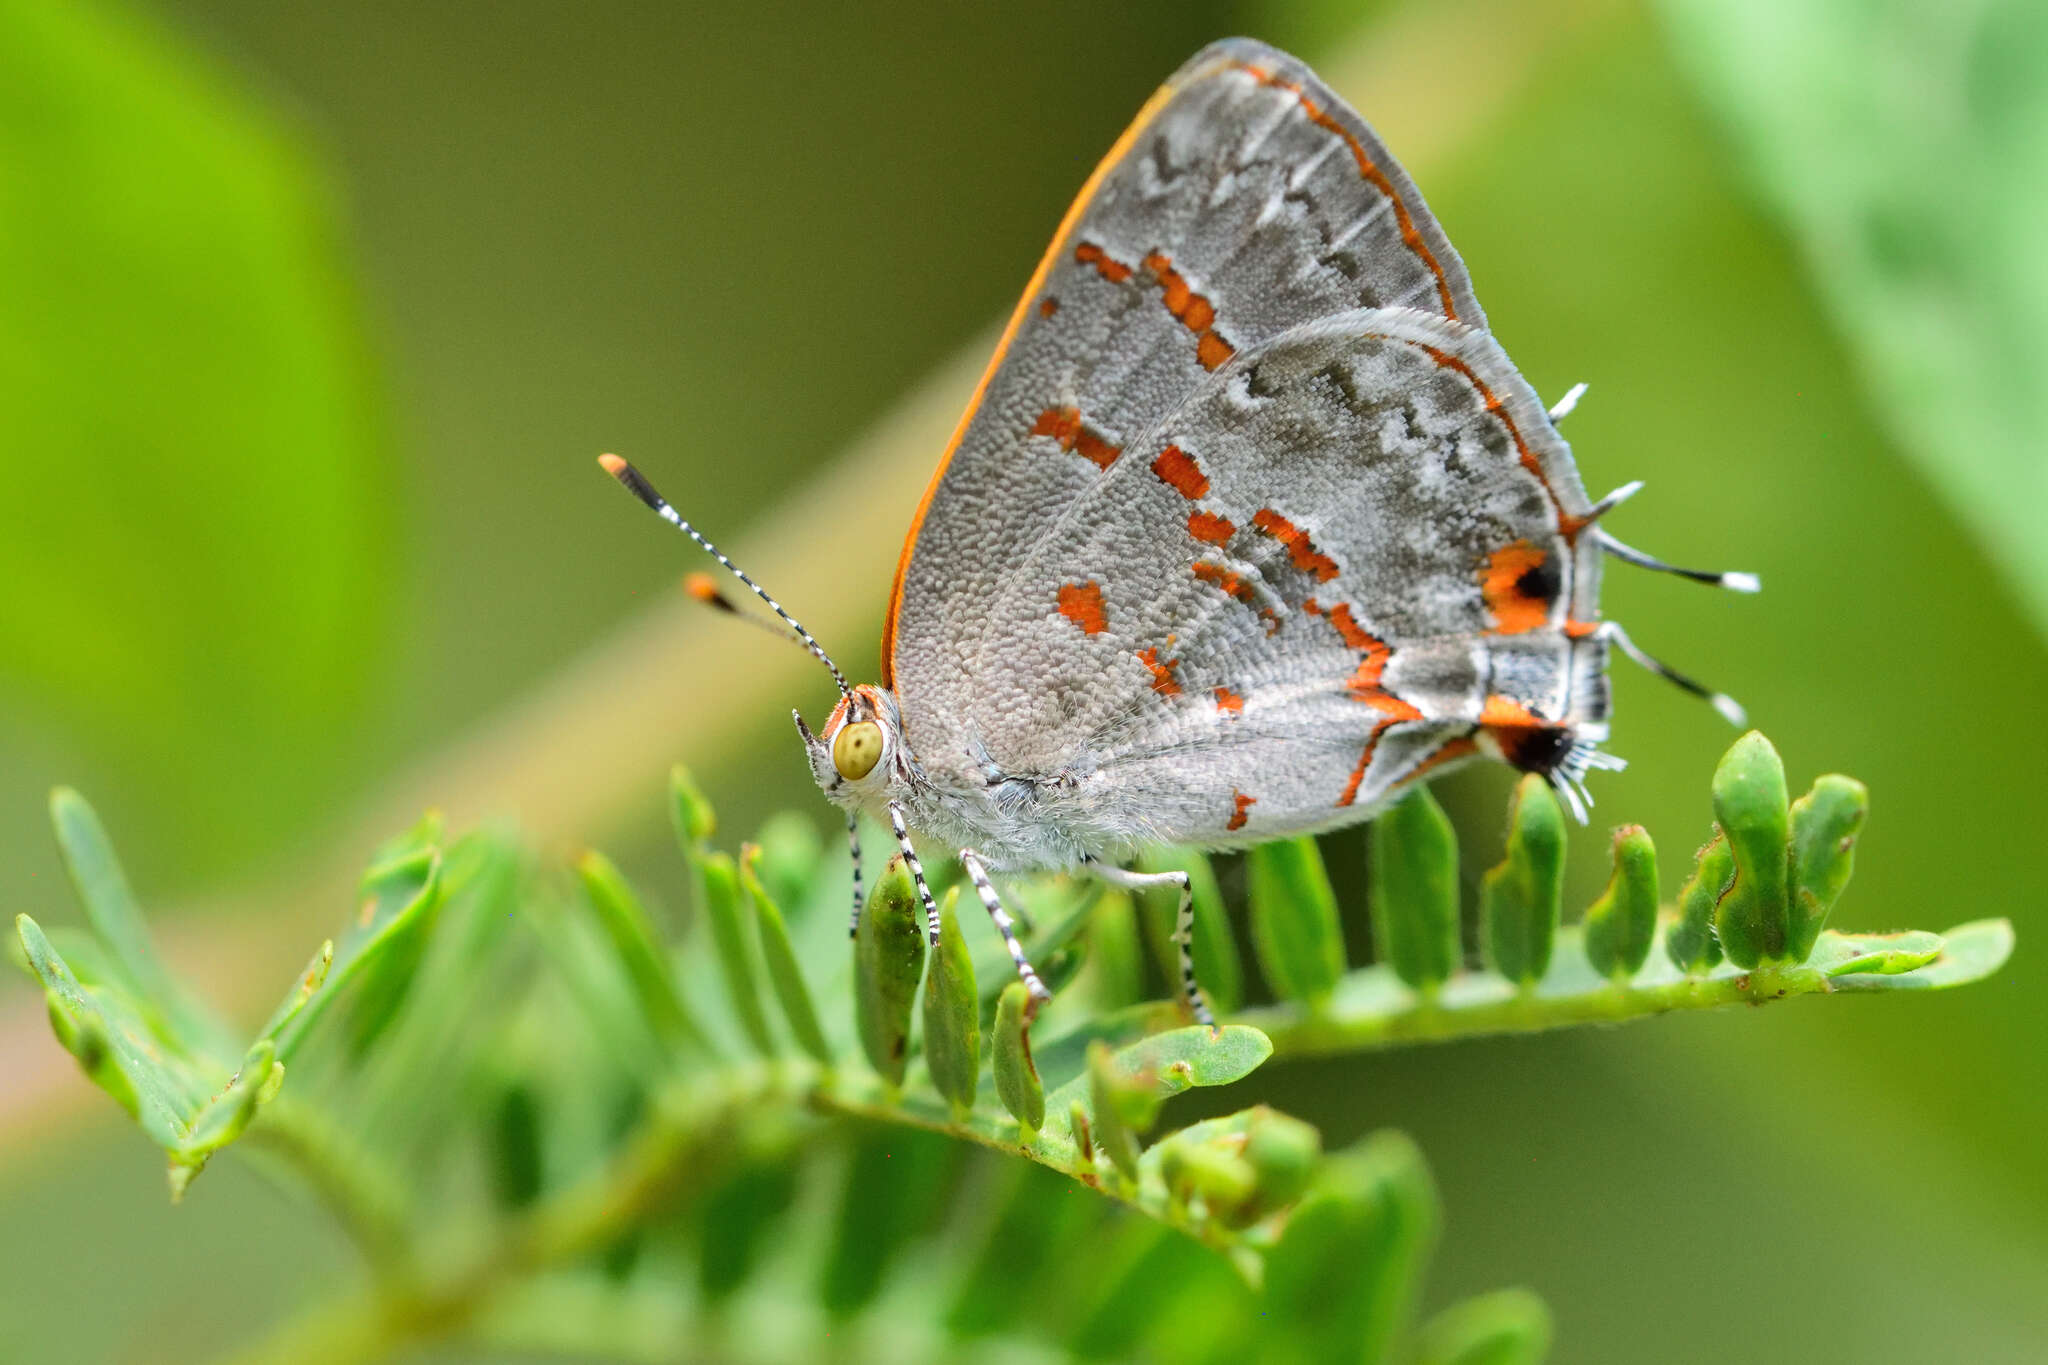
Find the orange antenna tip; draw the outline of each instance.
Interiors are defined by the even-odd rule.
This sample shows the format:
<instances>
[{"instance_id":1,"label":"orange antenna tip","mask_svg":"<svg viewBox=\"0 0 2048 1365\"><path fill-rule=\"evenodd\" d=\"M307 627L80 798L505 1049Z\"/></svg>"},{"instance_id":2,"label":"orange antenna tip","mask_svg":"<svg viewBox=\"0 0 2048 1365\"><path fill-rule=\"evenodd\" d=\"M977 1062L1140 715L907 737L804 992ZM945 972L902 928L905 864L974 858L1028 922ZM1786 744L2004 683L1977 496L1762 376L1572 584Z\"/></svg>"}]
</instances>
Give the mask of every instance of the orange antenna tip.
<instances>
[{"instance_id":1,"label":"orange antenna tip","mask_svg":"<svg viewBox=\"0 0 2048 1365\"><path fill-rule=\"evenodd\" d=\"M615 478L619 478L628 467L627 461L615 454L607 453L598 456L598 463L608 474Z\"/></svg>"}]
</instances>

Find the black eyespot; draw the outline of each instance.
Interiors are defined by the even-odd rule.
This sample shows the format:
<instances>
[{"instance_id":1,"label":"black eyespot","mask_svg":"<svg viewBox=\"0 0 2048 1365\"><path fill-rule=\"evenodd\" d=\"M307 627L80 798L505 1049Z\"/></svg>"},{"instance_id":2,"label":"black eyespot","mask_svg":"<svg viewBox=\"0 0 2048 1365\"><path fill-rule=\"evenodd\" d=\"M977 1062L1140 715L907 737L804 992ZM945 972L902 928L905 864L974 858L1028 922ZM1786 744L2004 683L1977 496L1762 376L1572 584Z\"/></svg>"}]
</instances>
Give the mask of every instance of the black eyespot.
<instances>
[{"instance_id":1,"label":"black eyespot","mask_svg":"<svg viewBox=\"0 0 2048 1365\"><path fill-rule=\"evenodd\" d=\"M1560 588L1560 579L1557 567L1551 556L1545 556L1542 560L1525 570L1516 581L1515 588L1516 595L1526 600L1534 600L1548 603L1554 600Z\"/></svg>"},{"instance_id":2,"label":"black eyespot","mask_svg":"<svg viewBox=\"0 0 2048 1365\"><path fill-rule=\"evenodd\" d=\"M1504 728L1495 731L1504 759L1517 769L1546 776L1555 771L1571 751L1574 741L1572 729L1562 726Z\"/></svg>"}]
</instances>

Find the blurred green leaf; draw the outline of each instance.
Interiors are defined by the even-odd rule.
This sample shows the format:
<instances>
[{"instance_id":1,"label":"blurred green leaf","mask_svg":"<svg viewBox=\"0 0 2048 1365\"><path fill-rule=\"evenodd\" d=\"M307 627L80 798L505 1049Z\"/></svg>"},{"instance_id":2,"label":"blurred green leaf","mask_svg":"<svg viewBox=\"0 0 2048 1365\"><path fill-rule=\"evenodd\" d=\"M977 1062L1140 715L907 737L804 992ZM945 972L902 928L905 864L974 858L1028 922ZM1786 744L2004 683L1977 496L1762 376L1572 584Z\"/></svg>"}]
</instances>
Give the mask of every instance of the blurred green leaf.
<instances>
[{"instance_id":1,"label":"blurred green leaf","mask_svg":"<svg viewBox=\"0 0 2048 1365\"><path fill-rule=\"evenodd\" d=\"M1405 1135L1383 1131L1368 1138L1355 1149L1331 1156L1315 1185L1290 1216L1278 1244L1268 1254L1266 1264L1267 1299L1295 1349L1274 1351L1272 1359L1377 1363L1387 1358L1389 1347L1405 1325L1438 1230L1439 1214L1435 1189L1419 1151Z\"/></svg>"},{"instance_id":2,"label":"blurred green leaf","mask_svg":"<svg viewBox=\"0 0 2048 1365\"><path fill-rule=\"evenodd\" d=\"M618 869L601 854L590 850L578 861L577 870L586 896L621 968L630 983L642 1017L666 1049L705 1044L703 1032L681 997L664 945L642 903Z\"/></svg>"},{"instance_id":3,"label":"blurred green leaf","mask_svg":"<svg viewBox=\"0 0 2048 1365\"><path fill-rule=\"evenodd\" d=\"M89 989L81 985L31 917L17 915L16 928L34 971L45 987L53 1029L92 1079L130 1112L155 1144L172 1151L185 1142L192 1118L207 1097L207 1085L188 1066L164 1052L132 1006L115 986Z\"/></svg>"},{"instance_id":4,"label":"blurred green leaf","mask_svg":"<svg viewBox=\"0 0 2048 1365\"><path fill-rule=\"evenodd\" d=\"M0 684L139 783L156 782L165 808L179 812L175 841L158 843L186 874L259 849L312 809L311 796L342 758L346 717L374 683L375 631L392 581L395 507L372 376L327 185L294 138L214 69L124 5L14 3L0 10L0 275L15 285L0 295L0 389L13 395L0 445L9 491L0 513Z\"/></svg>"},{"instance_id":5,"label":"blurred green leaf","mask_svg":"<svg viewBox=\"0 0 2048 1365\"><path fill-rule=\"evenodd\" d=\"M1553 1330L1550 1311L1537 1295L1522 1289L1507 1289L1466 1300L1438 1314L1419 1331L1414 1365L1539 1365L1548 1355Z\"/></svg>"},{"instance_id":6,"label":"blurred green leaf","mask_svg":"<svg viewBox=\"0 0 2048 1365\"><path fill-rule=\"evenodd\" d=\"M1333 891L1314 838L1305 837L1259 845L1247 854L1248 896L1254 944L1267 982L1281 998L1314 1002L1327 995L1344 969L1345 949Z\"/></svg>"},{"instance_id":7,"label":"blurred green leaf","mask_svg":"<svg viewBox=\"0 0 2048 1365\"><path fill-rule=\"evenodd\" d=\"M166 1037L187 1052L224 1052L231 1057L235 1048L223 1024L193 998L160 961L142 913L100 820L84 798L69 788L57 788L50 797L50 813L57 843L79 900L108 961L132 993L134 1004L166 1032Z\"/></svg>"},{"instance_id":8,"label":"blurred green leaf","mask_svg":"<svg viewBox=\"0 0 2048 1365\"><path fill-rule=\"evenodd\" d=\"M833 1059L779 905L755 870L762 859L760 846L743 845L739 864L742 881L752 903L767 973L792 1034L799 1046L818 1063L829 1066ZM802 895L803 881L800 877L795 883L798 895Z\"/></svg>"},{"instance_id":9,"label":"blurred green leaf","mask_svg":"<svg viewBox=\"0 0 2048 1365\"><path fill-rule=\"evenodd\" d=\"M752 918L742 910L743 893L738 870L732 855L720 851L695 859L702 911L709 924L728 998L740 1027L759 1055L772 1058L778 1050L762 1001Z\"/></svg>"},{"instance_id":10,"label":"blurred green leaf","mask_svg":"<svg viewBox=\"0 0 2048 1365\"><path fill-rule=\"evenodd\" d=\"M1824 300L1859 363L1869 394L1923 474L1986 546L2041 631L2048 634L2048 463L2039 456L2040 434L2048 425L2048 258L2039 248L2048 199L2048 11L2035 0L1994 0L1967 7L1903 0L1786 4L1776 0L1660 0L1673 55L1729 130L1762 197L1787 225Z\"/></svg>"}]
</instances>

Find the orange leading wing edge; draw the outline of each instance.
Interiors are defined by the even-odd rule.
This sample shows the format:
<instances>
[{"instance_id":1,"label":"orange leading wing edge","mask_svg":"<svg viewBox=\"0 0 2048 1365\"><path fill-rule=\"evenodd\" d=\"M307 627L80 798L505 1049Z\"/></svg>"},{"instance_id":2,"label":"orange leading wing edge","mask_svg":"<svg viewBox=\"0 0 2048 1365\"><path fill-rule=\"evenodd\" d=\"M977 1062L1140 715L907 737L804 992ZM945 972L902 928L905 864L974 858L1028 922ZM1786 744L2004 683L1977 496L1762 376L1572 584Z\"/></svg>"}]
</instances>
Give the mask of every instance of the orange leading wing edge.
<instances>
[{"instance_id":1,"label":"orange leading wing edge","mask_svg":"<svg viewBox=\"0 0 2048 1365\"><path fill-rule=\"evenodd\" d=\"M927 511L953 457L980 406L991 379L1002 364L1014 338L1069 237L1102 181L1180 86L1170 82L1157 89L1093 171L1064 216L1045 253L1031 277L966 408L954 430L918 504L901 551L886 613L881 650L881 682L884 687L895 689L894 664L898 620L906 576Z\"/></svg>"}]
</instances>

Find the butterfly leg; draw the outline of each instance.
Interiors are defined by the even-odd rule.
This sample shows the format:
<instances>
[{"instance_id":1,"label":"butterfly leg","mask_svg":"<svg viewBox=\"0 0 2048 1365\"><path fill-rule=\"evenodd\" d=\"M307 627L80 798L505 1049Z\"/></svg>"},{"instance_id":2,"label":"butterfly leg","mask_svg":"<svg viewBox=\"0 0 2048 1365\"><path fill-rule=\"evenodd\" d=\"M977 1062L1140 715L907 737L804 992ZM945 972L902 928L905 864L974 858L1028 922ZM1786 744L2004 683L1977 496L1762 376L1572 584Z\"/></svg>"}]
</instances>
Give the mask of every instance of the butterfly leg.
<instances>
[{"instance_id":1,"label":"butterfly leg","mask_svg":"<svg viewBox=\"0 0 2048 1365\"><path fill-rule=\"evenodd\" d=\"M1139 890L1170 886L1177 888L1179 897L1173 941L1177 945L1182 997L1197 1022L1213 1030L1217 1027L1215 1019L1201 993L1196 977L1192 952L1193 926L1193 899L1190 879L1186 871L1174 870L1151 873L1133 871L1090 858L1083 866L1099 879L1122 889Z\"/></svg>"},{"instance_id":2,"label":"butterfly leg","mask_svg":"<svg viewBox=\"0 0 2048 1365\"><path fill-rule=\"evenodd\" d=\"M892 802L888 808L892 829L925 909L929 944L935 948L940 942L940 914L920 861L913 847L900 806Z\"/></svg>"},{"instance_id":3,"label":"butterfly leg","mask_svg":"<svg viewBox=\"0 0 2048 1365\"><path fill-rule=\"evenodd\" d=\"M848 812L847 826L850 854L852 901L849 936L857 936L864 904L863 895L861 850L857 817Z\"/></svg>"},{"instance_id":4,"label":"butterfly leg","mask_svg":"<svg viewBox=\"0 0 2048 1365\"><path fill-rule=\"evenodd\" d=\"M1027 1023L1034 1017L1040 1005L1051 999L1051 994L1028 960L1016 936L1013 920L1004 908L988 877L979 855L969 848L960 851L961 862L1012 957L1019 977L1024 983L1029 994L1025 1015Z\"/></svg>"}]
</instances>

